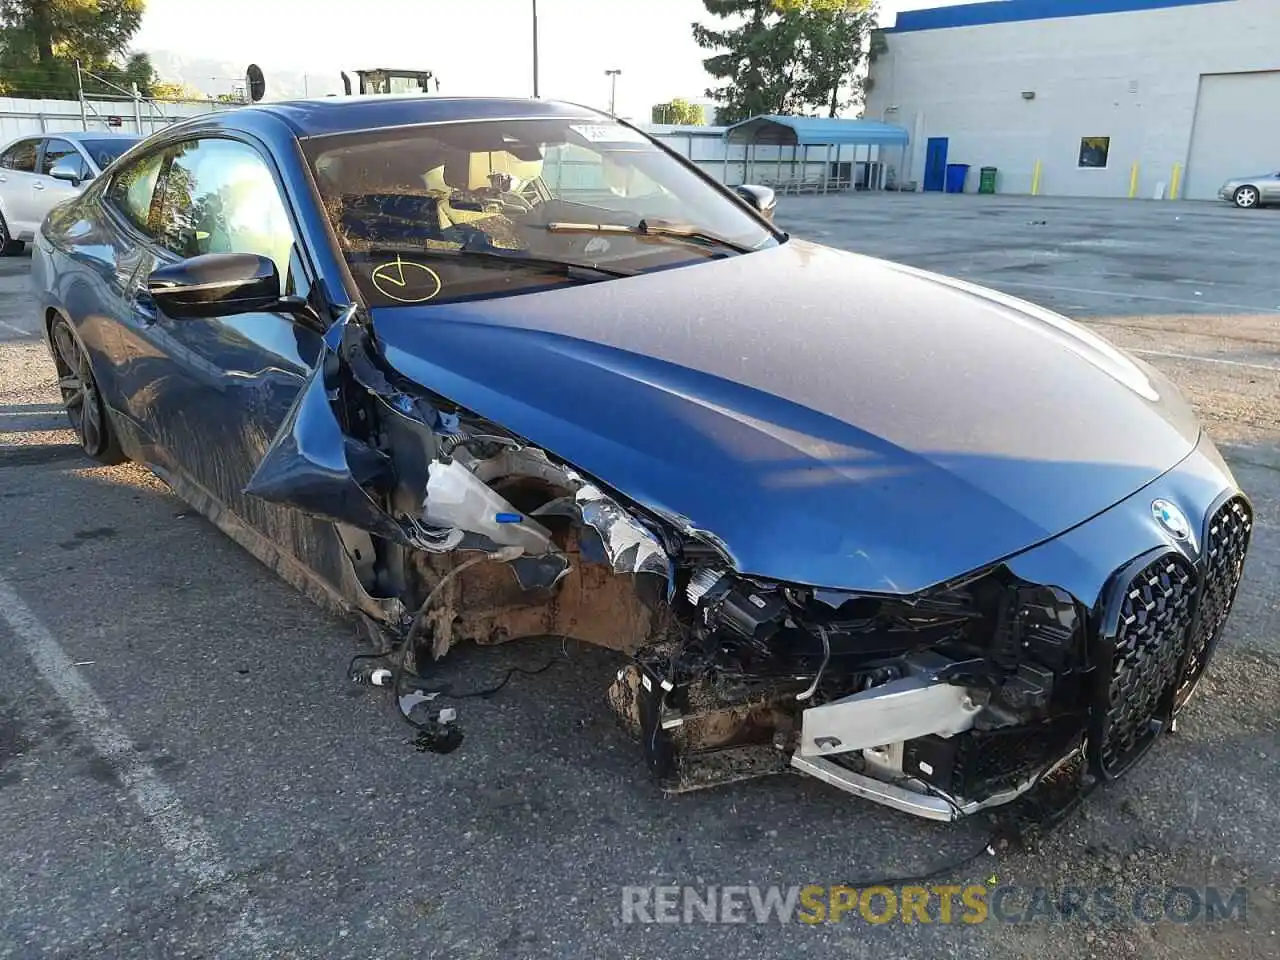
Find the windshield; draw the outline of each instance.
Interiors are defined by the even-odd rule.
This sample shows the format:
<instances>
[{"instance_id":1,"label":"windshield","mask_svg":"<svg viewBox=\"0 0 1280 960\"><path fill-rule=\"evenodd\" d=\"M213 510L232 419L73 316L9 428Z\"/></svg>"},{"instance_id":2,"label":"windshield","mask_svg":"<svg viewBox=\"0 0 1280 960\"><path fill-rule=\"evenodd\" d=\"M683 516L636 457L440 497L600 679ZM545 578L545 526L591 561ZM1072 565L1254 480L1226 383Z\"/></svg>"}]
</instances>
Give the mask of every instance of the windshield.
<instances>
[{"instance_id":1,"label":"windshield","mask_svg":"<svg viewBox=\"0 0 1280 960\"><path fill-rule=\"evenodd\" d=\"M777 243L774 235L749 213L643 135L621 124L583 119L544 119L472 122L389 129L314 138L303 143L338 242L366 299L373 305L386 306L510 295L567 283L594 282L749 252Z\"/></svg>"},{"instance_id":2,"label":"windshield","mask_svg":"<svg viewBox=\"0 0 1280 960\"><path fill-rule=\"evenodd\" d=\"M105 139L81 139L81 145L99 168L104 169L127 150L135 144L138 140L125 137Z\"/></svg>"}]
</instances>

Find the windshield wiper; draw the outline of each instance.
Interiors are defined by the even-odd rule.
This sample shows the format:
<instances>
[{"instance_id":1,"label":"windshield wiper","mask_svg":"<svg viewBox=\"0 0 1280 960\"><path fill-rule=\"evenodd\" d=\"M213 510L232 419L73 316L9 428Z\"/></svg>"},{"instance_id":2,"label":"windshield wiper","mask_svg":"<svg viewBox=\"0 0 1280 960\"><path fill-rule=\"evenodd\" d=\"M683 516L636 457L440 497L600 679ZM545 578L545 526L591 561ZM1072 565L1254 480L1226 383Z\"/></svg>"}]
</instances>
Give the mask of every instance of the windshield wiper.
<instances>
[{"instance_id":1,"label":"windshield wiper","mask_svg":"<svg viewBox=\"0 0 1280 960\"><path fill-rule=\"evenodd\" d=\"M391 244L378 244L376 250L408 254L418 257L435 257L479 260L489 262L526 266L531 268L548 270L572 278L579 273L594 274L603 279L612 279L635 276L636 271L601 266L591 263L525 255L521 253L500 253L495 250L468 248L451 249Z\"/></svg>"},{"instance_id":2,"label":"windshield wiper","mask_svg":"<svg viewBox=\"0 0 1280 960\"><path fill-rule=\"evenodd\" d=\"M640 236L670 238L703 246L719 246L741 254L752 252L754 248L719 236L690 225L669 223L664 221L641 219L638 224L632 225L600 223L552 222L545 224L548 232L580 232L604 234L612 233Z\"/></svg>"}]
</instances>

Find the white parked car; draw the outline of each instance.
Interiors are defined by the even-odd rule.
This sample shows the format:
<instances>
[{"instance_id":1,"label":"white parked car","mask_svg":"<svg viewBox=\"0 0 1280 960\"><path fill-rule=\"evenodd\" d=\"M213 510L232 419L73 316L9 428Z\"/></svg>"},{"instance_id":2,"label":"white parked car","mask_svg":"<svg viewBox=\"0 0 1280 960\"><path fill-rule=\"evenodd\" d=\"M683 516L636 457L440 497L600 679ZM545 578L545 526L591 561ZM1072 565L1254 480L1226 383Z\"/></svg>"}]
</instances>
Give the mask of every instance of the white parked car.
<instances>
[{"instance_id":1,"label":"white parked car","mask_svg":"<svg viewBox=\"0 0 1280 960\"><path fill-rule=\"evenodd\" d=\"M141 138L136 134L82 131L21 137L8 144L0 154L0 255L13 255L21 252L54 206L80 193L85 183L99 175L107 166Z\"/></svg>"}]
</instances>

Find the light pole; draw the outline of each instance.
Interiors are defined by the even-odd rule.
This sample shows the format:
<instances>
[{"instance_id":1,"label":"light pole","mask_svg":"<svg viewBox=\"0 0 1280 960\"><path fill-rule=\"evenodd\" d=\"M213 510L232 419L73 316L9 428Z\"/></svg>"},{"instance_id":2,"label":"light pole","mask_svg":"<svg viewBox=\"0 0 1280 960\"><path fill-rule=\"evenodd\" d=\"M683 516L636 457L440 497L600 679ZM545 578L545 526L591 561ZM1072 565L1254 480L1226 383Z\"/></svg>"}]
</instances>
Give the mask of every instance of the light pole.
<instances>
[{"instance_id":1,"label":"light pole","mask_svg":"<svg viewBox=\"0 0 1280 960\"><path fill-rule=\"evenodd\" d=\"M617 76L623 72L619 69L607 69L604 74L610 77L611 88L610 95L609 113L616 116L616 108L615 110Z\"/></svg>"},{"instance_id":2,"label":"light pole","mask_svg":"<svg viewBox=\"0 0 1280 960\"><path fill-rule=\"evenodd\" d=\"M532 42L533 64L533 96L535 99L539 97L539 75L538 52L538 33L537 0L532 0Z\"/></svg>"}]
</instances>

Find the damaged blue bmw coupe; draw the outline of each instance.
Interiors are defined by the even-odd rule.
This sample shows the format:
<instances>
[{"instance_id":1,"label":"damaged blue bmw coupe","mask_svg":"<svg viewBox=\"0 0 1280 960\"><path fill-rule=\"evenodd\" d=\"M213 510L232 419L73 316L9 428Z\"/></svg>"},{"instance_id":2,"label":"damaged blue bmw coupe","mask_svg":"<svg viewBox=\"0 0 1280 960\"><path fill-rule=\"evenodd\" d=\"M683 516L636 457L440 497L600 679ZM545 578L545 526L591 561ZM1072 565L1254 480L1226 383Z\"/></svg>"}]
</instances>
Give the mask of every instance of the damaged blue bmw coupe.
<instances>
[{"instance_id":1,"label":"damaged blue bmw coupe","mask_svg":"<svg viewBox=\"0 0 1280 960\"><path fill-rule=\"evenodd\" d=\"M626 659L607 695L667 791L791 769L916 815L948 820L1014 799L1052 774L1102 780L1122 774L1173 723L1219 641L1242 574L1252 508L1178 392L1153 369L1052 312L963 282L789 238L771 225L772 193L763 187L725 188L633 127L581 107L541 101L377 98L260 105L184 122L140 144L46 221L34 244L33 280L67 412L89 456L139 461L291 583L365 623L387 668L373 674L411 687L458 643L569 636L616 650Z\"/></svg>"}]
</instances>

